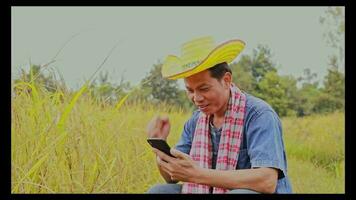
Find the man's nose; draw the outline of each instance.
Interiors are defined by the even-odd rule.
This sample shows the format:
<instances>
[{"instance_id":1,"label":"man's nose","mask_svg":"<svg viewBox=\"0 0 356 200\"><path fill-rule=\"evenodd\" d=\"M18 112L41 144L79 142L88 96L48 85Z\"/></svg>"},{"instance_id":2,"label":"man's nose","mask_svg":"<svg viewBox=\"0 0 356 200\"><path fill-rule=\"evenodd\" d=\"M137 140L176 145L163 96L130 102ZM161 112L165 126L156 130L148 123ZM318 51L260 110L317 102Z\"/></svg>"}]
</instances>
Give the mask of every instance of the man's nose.
<instances>
[{"instance_id":1,"label":"man's nose","mask_svg":"<svg viewBox=\"0 0 356 200\"><path fill-rule=\"evenodd\" d=\"M198 93L196 93L198 92L194 93L194 97L193 97L195 102L199 102L204 100L204 97Z\"/></svg>"}]
</instances>

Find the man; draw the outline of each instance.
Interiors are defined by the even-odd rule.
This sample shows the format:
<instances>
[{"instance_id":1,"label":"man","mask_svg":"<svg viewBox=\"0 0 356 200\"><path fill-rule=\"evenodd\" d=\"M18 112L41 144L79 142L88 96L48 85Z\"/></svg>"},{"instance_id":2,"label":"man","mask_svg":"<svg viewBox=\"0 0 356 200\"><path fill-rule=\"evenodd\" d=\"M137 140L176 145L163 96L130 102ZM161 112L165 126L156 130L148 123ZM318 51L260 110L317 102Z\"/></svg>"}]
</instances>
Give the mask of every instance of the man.
<instances>
[{"instance_id":1,"label":"man","mask_svg":"<svg viewBox=\"0 0 356 200\"><path fill-rule=\"evenodd\" d=\"M281 123L278 116L272 108L264 101L239 90L232 82L232 72L227 64L234 60L245 46L244 42L237 40L231 40L217 46L211 37L203 37L185 43L182 47L182 56L179 58L175 56L168 56L162 67L162 76L171 79L183 78L189 99L199 108L185 124L182 135L177 145L171 149L171 153L175 158L169 156L155 148L158 167L161 174L168 184L162 184L156 185L149 189L147 193L291 193L292 189L287 174L287 164L282 135ZM169 117L156 117L148 124L147 131L148 137L167 139L170 129ZM183 184L177 184L180 180Z\"/></svg>"}]
</instances>

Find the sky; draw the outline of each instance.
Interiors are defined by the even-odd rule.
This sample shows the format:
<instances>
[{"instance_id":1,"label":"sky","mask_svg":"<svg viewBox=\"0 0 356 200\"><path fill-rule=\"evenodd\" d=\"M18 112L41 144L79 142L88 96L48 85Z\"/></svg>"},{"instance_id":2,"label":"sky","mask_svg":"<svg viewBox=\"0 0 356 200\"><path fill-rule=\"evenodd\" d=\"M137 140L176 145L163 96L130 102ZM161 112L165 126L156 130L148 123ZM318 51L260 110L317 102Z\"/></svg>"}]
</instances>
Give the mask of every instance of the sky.
<instances>
[{"instance_id":1,"label":"sky","mask_svg":"<svg viewBox=\"0 0 356 200\"><path fill-rule=\"evenodd\" d=\"M272 58L277 64L279 74L286 75L301 76L305 67L318 74L317 80L322 80L327 72L328 64L328 57L335 51L328 47L323 36L325 29L319 22L319 17L323 15L326 7L12 7L11 31L12 79L17 77L21 69L29 70L29 61L34 64L43 64L50 61L67 41L72 38L64 47L57 57L56 62L51 65L59 70L70 88L77 89L94 73L113 47L118 44L104 65L103 70L109 72L109 78L111 82L119 82L121 77L135 85L148 74L153 65L164 60L167 55L171 54L179 56L181 44L192 39L203 36L213 36L217 44L232 39L239 39L246 42L246 46L243 52L233 61L237 62L242 55L249 54L260 44L267 45L271 50L273 54Z\"/></svg>"}]
</instances>

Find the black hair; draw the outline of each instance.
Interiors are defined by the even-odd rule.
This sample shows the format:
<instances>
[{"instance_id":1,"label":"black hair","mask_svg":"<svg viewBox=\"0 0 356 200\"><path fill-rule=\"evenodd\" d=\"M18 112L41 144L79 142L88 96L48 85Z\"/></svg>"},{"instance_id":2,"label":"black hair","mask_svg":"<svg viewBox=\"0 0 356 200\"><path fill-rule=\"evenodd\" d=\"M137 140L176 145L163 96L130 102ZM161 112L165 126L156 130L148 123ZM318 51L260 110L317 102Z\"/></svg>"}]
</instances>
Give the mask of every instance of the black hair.
<instances>
[{"instance_id":1,"label":"black hair","mask_svg":"<svg viewBox=\"0 0 356 200\"><path fill-rule=\"evenodd\" d=\"M223 76L224 76L226 72L230 72L232 75L232 72L229 66L226 62L222 62L224 63L220 63L208 69L210 72L211 77L215 78L219 80L221 80Z\"/></svg>"}]
</instances>

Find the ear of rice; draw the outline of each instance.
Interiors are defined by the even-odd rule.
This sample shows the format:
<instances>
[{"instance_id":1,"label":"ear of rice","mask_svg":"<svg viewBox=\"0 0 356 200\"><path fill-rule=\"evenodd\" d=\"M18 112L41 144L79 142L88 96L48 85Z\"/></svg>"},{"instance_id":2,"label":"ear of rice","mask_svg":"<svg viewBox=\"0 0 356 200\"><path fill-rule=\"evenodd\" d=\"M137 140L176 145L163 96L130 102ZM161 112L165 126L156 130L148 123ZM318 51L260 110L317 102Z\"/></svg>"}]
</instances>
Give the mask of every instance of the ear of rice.
<instances>
[{"instance_id":1,"label":"ear of rice","mask_svg":"<svg viewBox=\"0 0 356 200\"><path fill-rule=\"evenodd\" d=\"M57 127L61 133L62 132L64 131L64 126L67 119L69 115L69 114L73 108L79 97L85 92L88 87L88 82L81 87L81 88L74 96L71 100L69 104L66 106L64 111L59 120L58 125L57 123Z\"/></svg>"},{"instance_id":2,"label":"ear of rice","mask_svg":"<svg viewBox=\"0 0 356 200\"><path fill-rule=\"evenodd\" d=\"M115 107L116 110L120 109L120 108L124 103L130 94L132 92L130 92L124 96L117 104Z\"/></svg>"},{"instance_id":3,"label":"ear of rice","mask_svg":"<svg viewBox=\"0 0 356 200\"><path fill-rule=\"evenodd\" d=\"M22 81L19 82L14 85L15 88L25 89L23 88L28 87L31 89L31 94L33 98L34 102L39 102L39 95L37 90L35 86L32 84ZM25 87L20 87L23 86Z\"/></svg>"}]
</instances>

